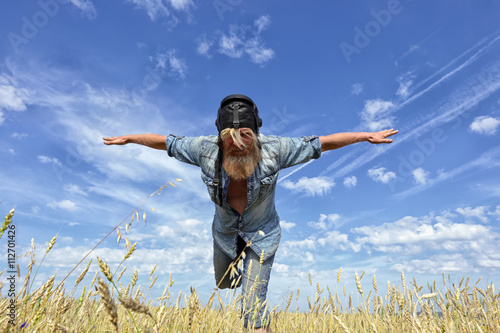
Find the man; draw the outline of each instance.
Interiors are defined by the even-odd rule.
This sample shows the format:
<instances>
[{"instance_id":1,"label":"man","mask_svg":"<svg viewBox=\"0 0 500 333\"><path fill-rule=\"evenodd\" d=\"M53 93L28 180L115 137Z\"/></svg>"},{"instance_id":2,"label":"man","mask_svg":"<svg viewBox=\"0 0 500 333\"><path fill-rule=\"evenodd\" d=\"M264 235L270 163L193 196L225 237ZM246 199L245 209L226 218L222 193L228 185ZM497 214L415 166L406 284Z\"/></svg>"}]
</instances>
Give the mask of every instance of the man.
<instances>
[{"instance_id":1,"label":"man","mask_svg":"<svg viewBox=\"0 0 500 333\"><path fill-rule=\"evenodd\" d=\"M320 137L314 136L295 138L260 135L259 130L262 124L256 105L249 97L242 95L230 95L223 99L219 108L216 123L219 136L183 137L172 135L142 134L103 138L106 145L119 145L133 143L144 145L153 148L167 150L169 155L183 162L201 167L201 177L207 187L211 199L215 204L215 213L212 229L214 241L214 264L216 284L220 289L242 287L242 314L244 318L244 326L255 328L255 332L270 332L269 312L266 308L265 303L268 283L275 253L278 247L281 235L278 215L275 208L274 197L279 170L320 157L322 152L365 141L375 144L393 142L388 138L398 132L392 129L378 132L350 133L338 133ZM234 260L243 257L243 272L234 268Z\"/></svg>"}]
</instances>

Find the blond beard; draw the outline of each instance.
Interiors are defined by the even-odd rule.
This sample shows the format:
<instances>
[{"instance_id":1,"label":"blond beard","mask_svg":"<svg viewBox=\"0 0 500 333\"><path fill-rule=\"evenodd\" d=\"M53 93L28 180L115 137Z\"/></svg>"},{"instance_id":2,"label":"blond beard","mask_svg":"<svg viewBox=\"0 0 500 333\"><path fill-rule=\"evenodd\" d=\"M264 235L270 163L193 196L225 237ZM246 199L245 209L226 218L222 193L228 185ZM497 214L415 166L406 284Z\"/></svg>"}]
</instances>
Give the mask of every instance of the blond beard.
<instances>
[{"instance_id":1,"label":"blond beard","mask_svg":"<svg viewBox=\"0 0 500 333\"><path fill-rule=\"evenodd\" d=\"M234 155L227 152L224 153L223 166L225 170L232 179L237 180L242 180L246 179L251 176L254 172L256 167L259 162L261 157L260 153L260 149L254 145L249 151L247 155Z\"/></svg>"}]
</instances>

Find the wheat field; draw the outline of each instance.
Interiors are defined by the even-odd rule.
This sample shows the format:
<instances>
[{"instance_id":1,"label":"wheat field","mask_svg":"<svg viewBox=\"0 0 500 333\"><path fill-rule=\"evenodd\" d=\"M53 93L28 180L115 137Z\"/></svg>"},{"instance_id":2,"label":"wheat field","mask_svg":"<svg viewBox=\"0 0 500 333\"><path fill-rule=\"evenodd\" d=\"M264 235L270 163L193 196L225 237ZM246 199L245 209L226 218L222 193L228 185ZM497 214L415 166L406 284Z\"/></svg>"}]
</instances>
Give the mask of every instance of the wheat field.
<instances>
[{"instance_id":1,"label":"wheat field","mask_svg":"<svg viewBox=\"0 0 500 333\"><path fill-rule=\"evenodd\" d=\"M40 262L35 260L33 239L31 252L23 255L31 258L25 276L21 276L18 263L16 268L18 285L14 298L10 293L8 284L0 286L2 294L0 301L0 332L229 332L245 332L241 317L241 296L229 297L227 292L216 289L204 305L194 289L174 295L170 292L175 280L171 275L161 295L151 296L150 292L158 277L155 273L156 266L151 272L140 272L149 275L146 285L137 285L139 273L136 269L129 282L122 280L126 267L124 263L133 255L136 244L131 244L126 238L126 250L122 261L113 273L104 259L96 257L100 270L93 275L91 281L82 286L82 281L89 281L88 273L92 260L88 260L86 266L78 264L57 286L53 275L37 289L32 288L38 270L56 242L55 236L49 243ZM332 288L315 283L311 274L308 282L315 292L310 296L298 290L290 293L285 303L269 309L267 304L254 304L253 312L262 307L271 314L271 332L494 332L500 332L500 293L491 282L484 290L478 286L480 279L474 282L464 276L459 283L453 283L443 275L444 290L438 290L436 281L426 284L425 288L414 279L407 283L403 272L397 285L388 283L379 289L375 274L370 279L371 290L363 290L361 282L365 274L344 277L340 268ZM353 305L351 295L337 291L340 282L350 278L356 285L359 296L357 306ZM0 238L11 226L14 210L7 215L0 231ZM306 298L308 303L307 312L291 306L293 302L297 303L300 297ZM66 279L74 270L76 278L74 284L68 285ZM131 223L138 219L138 211L133 210ZM117 231L118 241L122 236L116 227L110 233ZM0 277L5 281L6 270L2 270ZM346 300L342 305L341 298Z\"/></svg>"}]
</instances>

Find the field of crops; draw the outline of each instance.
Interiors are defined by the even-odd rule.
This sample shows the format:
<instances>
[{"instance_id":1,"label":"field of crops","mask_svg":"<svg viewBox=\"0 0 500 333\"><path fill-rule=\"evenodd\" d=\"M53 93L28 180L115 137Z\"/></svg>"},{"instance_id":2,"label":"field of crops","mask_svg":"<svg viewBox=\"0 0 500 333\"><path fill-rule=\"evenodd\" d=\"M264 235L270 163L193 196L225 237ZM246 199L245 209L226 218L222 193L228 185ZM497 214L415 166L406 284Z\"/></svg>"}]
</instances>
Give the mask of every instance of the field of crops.
<instances>
[{"instance_id":1,"label":"field of crops","mask_svg":"<svg viewBox=\"0 0 500 333\"><path fill-rule=\"evenodd\" d=\"M3 269L0 276L5 283L1 286L2 297L0 301L0 332L243 332L240 296L217 289L204 305L200 300L195 289L172 296L171 289L174 281L171 275L162 295L152 297L150 292L158 277L154 269L150 272L147 285L137 285L138 273L136 269L130 281L123 281L124 263L134 254L135 244L128 244L123 260L112 273L105 259L97 258L100 269L86 286L80 286L91 266L91 260L82 268L74 284L68 285L65 278L56 285L54 275L36 289L32 288L38 270L56 242L55 236L43 252L43 257L37 263L33 241L31 253L23 254L31 259L25 276L21 276L18 263L15 268L15 280L21 282L13 294L9 281L11 269ZM376 276L368 277L356 274L352 277L343 276L340 268L333 288L315 283L309 274L309 284L315 291L313 295L304 295L298 290L289 294L287 302L270 309L267 304L254 304L253 311L263 306L270 314L272 332L480 332L500 332L500 292L490 283L484 290L478 286L479 281L474 281L464 278L457 284L453 284L443 276L444 290L438 290L435 281L422 286L417 280L406 281L405 275L401 272L401 283L378 286ZM356 305L352 304L351 296L347 297L346 292L337 290L341 280L354 279L361 301ZM0 235L8 238L14 211L13 209L5 218ZM309 311L294 309L292 305L302 297L307 298ZM363 290L361 282L362 278L369 280L370 290ZM343 305L339 298L348 299Z\"/></svg>"}]
</instances>

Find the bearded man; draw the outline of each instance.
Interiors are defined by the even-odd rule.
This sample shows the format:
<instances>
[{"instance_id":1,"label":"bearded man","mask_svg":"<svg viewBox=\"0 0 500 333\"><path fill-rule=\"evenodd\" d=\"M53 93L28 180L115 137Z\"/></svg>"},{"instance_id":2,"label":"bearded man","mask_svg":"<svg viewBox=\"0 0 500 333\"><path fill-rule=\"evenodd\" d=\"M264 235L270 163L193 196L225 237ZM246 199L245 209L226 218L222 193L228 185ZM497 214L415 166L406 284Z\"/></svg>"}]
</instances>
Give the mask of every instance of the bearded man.
<instances>
[{"instance_id":1,"label":"bearded man","mask_svg":"<svg viewBox=\"0 0 500 333\"><path fill-rule=\"evenodd\" d=\"M242 287L242 315L244 319L244 326L252 328L257 332L270 332L270 319L265 304L271 269L281 236L280 221L274 202L277 179L280 170L321 157L322 152L364 141L376 144L393 142L388 137L398 133L394 129L377 132L340 133L323 136L312 136L293 138L263 135L259 133L262 121L255 103L246 95L230 95L222 100L217 116L216 124L219 136L183 137L174 135L142 134L103 138L106 145L119 145L134 143L168 151L168 155L183 162L195 165L201 168L201 177L207 188L211 199L215 204L215 212L212 229L214 241L214 265L216 285L220 289ZM237 258L242 258L244 267L235 268L234 263Z\"/></svg>"}]
</instances>

